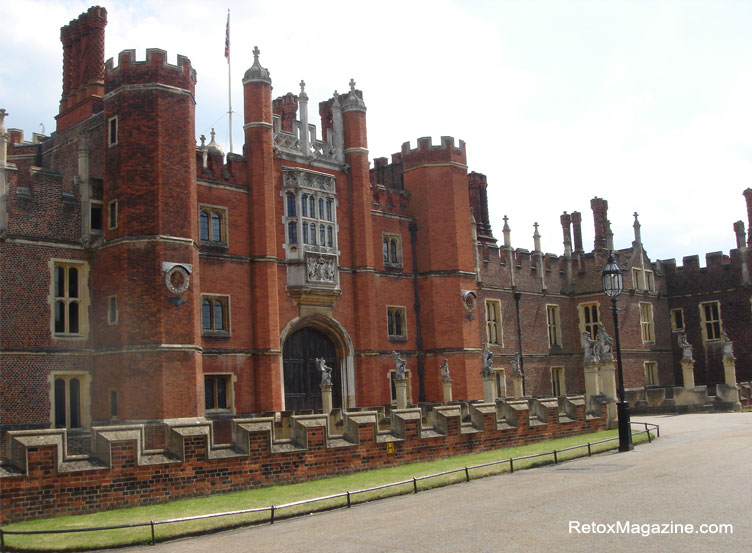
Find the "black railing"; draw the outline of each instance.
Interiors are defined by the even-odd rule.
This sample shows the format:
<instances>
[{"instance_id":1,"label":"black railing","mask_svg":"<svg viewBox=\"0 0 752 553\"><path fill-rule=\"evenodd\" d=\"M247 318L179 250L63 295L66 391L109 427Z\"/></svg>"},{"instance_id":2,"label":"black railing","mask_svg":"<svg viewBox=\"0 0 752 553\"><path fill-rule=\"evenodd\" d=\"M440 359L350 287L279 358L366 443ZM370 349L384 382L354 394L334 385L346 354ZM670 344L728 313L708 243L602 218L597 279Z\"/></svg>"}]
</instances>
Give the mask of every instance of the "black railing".
<instances>
[{"instance_id":1,"label":"black railing","mask_svg":"<svg viewBox=\"0 0 752 553\"><path fill-rule=\"evenodd\" d=\"M499 460L481 464L467 466L433 474L415 477L405 480L353 491L347 491L327 496L304 500L278 505L193 516L129 524L84 528L53 530L21 531L4 530L0 527L0 553L6 553L5 535L30 535L75 533L97 531L107 531L131 528L146 527L151 527L151 536L150 545L156 545L156 538L155 527L161 525L268 511L270 524L274 524L275 520L280 517L276 512L283 509L335 499L346 498L346 507L351 507L352 503L351 499L354 495L412 484L413 493L419 493L418 482L457 473L464 472L464 482L470 482L470 470L489 467L509 463L510 474L514 472L514 462L519 461L549 456L553 456L554 465L559 463L559 453L578 449L587 448L587 456L592 456L592 446L618 440L618 436L616 437L536 454ZM660 437L659 424L631 421L632 425L643 425L645 429L638 432L632 432L633 436L647 433L648 443L652 442L650 428L655 429L656 437ZM308 511L300 514L307 514L313 511ZM296 514L292 514L283 518L288 518Z\"/></svg>"}]
</instances>

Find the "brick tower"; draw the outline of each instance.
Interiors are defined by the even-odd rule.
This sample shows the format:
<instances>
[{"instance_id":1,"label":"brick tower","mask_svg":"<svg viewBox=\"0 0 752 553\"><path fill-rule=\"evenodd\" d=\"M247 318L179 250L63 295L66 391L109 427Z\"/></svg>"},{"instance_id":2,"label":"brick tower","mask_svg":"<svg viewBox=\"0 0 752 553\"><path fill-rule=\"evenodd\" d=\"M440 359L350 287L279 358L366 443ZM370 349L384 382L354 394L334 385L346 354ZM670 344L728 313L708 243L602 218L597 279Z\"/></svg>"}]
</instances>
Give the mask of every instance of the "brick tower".
<instances>
[{"instance_id":1,"label":"brick tower","mask_svg":"<svg viewBox=\"0 0 752 553\"><path fill-rule=\"evenodd\" d=\"M481 348L479 322L484 316L481 309L475 307L475 282L473 243L466 230L471 227L471 213L464 141L456 148L452 137L442 137L442 145L432 146L430 138L419 138L416 149L409 149L409 143L403 144L402 153L405 189L411 193L410 210L417 227L415 249L419 275L419 300L422 306L420 320L423 331L426 362L426 400L431 401L441 400L439 366L444 357L448 357L454 386L454 393L457 398L482 397L480 373L481 365L479 352Z\"/></svg>"},{"instance_id":2,"label":"brick tower","mask_svg":"<svg viewBox=\"0 0 752 553\"><path fill-rule=\"evenodd\" d=\"M244 154L247 160L247 180L250 191L249 195L251 224L250 251L252 259L251 268L251 303L257 306L263 305L265 309L253 309L251 323L253 349L264 353L255 359L253 368L257 411L280 410L282 405L282 394L280 349L277 250L277 230L278 220L275 209L279 196L275 189L274 170L271 82L269 71L259 64L259 48L254 48L254 63L246 72L243 79L244 93Z\"/></svg>"},{"instance_id":3,"label":"brick tower","mask_svg":"<svg viewBox=\"0 0 752 553\"><path fill-rule=\"evenodd\" d=\"M110 59L106 65L106 98L104 102L104 179L103 192L105 244L97 254L92 270L93 319L97 342L103 353L97 357L93 388L100 391L92 399L93 419L171 419L203 414L203 385L200 346L200 299L198 275L194 117L196 75L187 57L177 57L177 66L168 64L164 50L148 49L145 61L135 61L135 50L121 51L116 68Z\"/></svg>"}]
</instances>

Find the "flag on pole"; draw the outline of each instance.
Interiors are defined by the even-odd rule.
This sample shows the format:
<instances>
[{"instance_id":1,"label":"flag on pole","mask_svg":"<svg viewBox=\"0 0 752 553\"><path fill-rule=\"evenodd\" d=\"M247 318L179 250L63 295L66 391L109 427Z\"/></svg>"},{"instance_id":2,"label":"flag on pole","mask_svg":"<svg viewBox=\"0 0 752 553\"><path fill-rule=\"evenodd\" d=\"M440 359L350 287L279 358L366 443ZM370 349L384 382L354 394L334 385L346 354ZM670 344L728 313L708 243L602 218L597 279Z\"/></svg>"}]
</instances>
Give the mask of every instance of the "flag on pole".
<instances>
[{"instance_id":1,"label":"flag on pole","mask_svg":"<svg viewBox=\"0 0 752 553\"><path fill-rule=\"evenodd\" d=\"M228 12L226 28L225 51L225 55L229 64L230 46L230 12L228 8Z\"/></svg>"}]
</instances>

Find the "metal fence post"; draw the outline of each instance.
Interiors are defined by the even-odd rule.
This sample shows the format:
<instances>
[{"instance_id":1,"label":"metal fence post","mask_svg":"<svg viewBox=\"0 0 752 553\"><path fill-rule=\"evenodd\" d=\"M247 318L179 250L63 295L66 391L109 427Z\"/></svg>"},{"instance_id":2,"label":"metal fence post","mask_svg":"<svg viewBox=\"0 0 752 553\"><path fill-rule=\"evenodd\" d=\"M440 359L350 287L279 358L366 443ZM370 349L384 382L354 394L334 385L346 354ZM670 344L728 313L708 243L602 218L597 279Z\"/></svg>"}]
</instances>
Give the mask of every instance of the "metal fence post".
<instances>
[{"instance_id":1,"label":"metal fence post","mask_svg":"<svg viewBox=\"0 0 752 553\"><path fill-rule=\"evenodd\" d=\"M151 545L154 546L155 544L155 536L154 521L152 520L150 521L151 531Z\"/></svg>"},{"instance_id":2,"label":"metal fence post","mask_svg":"<svg viewBox=\"0 0 752 553\"><path fill-rule=\"evenodd\" d=\"M465 470L466 480L468 483L470 480L470 479L468 467L465 467L464 470Z\"/></svg>"},{"instance_id":3,"label":"metal fence post","mask_svg":"<svg viewBox=\"0 0 752 553\"><path fill-rule=\"evenodd\" d=\"M350 508L351 506L351 496L349 491L347 491L347 507Z\"/></svg>"},{"instance_id":4,"label":"metal fence post","mask_svg":"<svg viewBox=\"0 0 752 553\"><path fill-rule=\"evenodd\" d=\"M589 441L587 444L588 454L588 456L591 456L591 444Z\"/></svg>"},{"instance_id":5,"label":"metal fence post","mask_svg":"<svg viewBox=\"0 0 752 553\"><path fill-rule=\"evenodd\" d=\"M271 505L271 511L270 524L274 524L275 512L275 506L273 505Z\"/></svg>"},{"instance_id":6,"label":"metal fence post","mask_svg":"<svg viewBox=\"0 0 752 553\"><path fill-rule=\"evenodd\" d=\"M510 467L510 473L513 473L514 471L513 462L513 458L511 458L509 459Z\"/></svg>"},{"instance_id":7,"label":"metal fence post","mask_svg":"<svg viewBox=\"0 0 752 553\"><path fill-rule=\"evenodd\" d=\"M557 464L558 464L557 450L553 450L554 459L554 463Z\"/></svg>"},{"instance_id":8,"label":"metal fence post","mask_svg":"<svg viewBox=\"0 0 752 553\"><path fill-rule=\"evenodd\" d=\"M418 493L417 481L415 477L413 477L413 481L414 493Z\"/></svg>"}]
</instances>

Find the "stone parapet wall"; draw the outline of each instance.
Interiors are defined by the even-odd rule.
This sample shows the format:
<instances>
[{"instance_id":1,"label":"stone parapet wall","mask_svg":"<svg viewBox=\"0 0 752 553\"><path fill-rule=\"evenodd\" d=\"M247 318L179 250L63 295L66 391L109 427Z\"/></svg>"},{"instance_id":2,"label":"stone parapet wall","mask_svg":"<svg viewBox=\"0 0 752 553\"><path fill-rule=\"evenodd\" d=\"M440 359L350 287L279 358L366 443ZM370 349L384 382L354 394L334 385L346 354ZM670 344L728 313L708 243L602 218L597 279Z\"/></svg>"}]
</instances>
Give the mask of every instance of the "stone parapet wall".
<instances>
[{"instance_id":1,"label":"stone parapet wall","mask_svg":"<svg viewBox=\"0 0 752 553\"><path fill-rule=\"evenodd\" d=\"M141 424L92 428L91 455L65 456L67 436L64 430L29 430L9 433L8 462L0 468L1 523L165 502L170 500L300 481L513 446L605 429L606 416L585 415L585 401L577 397L549 401L533 400L533 405L523 401L438 406L423 411L419 408L391 411L387 426L380 412L367 410L343 414L340 420L322 415L292 416L289 439L278 438L274 416L232 420L232 444L215 446L211 422L198 420L169 425L165 450L144 450L144 428Z\"/></svg>"}]
</instances>

